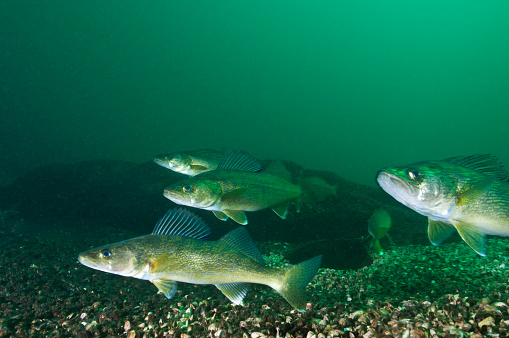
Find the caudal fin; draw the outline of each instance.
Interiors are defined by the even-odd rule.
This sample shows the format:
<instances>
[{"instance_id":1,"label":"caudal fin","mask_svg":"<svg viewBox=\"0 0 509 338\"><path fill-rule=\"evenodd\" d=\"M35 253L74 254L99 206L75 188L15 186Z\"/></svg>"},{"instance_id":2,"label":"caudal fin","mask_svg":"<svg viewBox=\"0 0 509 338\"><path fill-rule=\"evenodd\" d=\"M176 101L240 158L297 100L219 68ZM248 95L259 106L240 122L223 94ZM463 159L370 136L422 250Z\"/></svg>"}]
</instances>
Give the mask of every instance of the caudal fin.
<instances>
[{"instance_id":1,"label":"caudal fin","mask_svg":"<svg viewBox=\"0 0 509 338\"><path fill-rule=\"evenodd\" d=\"M320 202L324 200L330 196L336 197L337 193L337 187L326 182L323 178L316 176L308 176L300 179L300 184L304 191L303 199L309 202Z\"/></svg>"},{"instance_id":2,"label":"caudal fin","mask_svg":"<svg viewBox=\"0 0 509 338\"><path fill-rule=\"evenodd\" d=\"M306 302L306 288L316 274L321 264L322 256L318 256L291 267L285 272L285 280L279 292L294 308L301 312L305 312Z\"/></svg>"}]
</instances>

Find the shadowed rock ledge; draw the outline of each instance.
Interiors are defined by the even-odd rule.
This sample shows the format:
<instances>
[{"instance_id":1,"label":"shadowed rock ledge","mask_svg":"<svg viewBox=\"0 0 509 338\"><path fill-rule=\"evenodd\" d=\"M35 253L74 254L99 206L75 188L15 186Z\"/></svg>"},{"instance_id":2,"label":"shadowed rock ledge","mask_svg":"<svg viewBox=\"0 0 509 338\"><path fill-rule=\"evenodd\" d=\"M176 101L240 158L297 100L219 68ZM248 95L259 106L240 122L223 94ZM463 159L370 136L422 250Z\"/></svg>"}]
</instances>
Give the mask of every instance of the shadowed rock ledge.
<instances>
[{"instance_id":1,"label":"shadowed rock ledge","mask_svg":"<svg viewBox=\"0 0 509 338\"><path fill-rule=\"evenodd\" d=\"M99 160L64 164L55 164L36 168L18 178L11 184L1 188L0 209L15 210L25 221L49 222L53 221L81 231L93 232L95 227L107 226L136 232L140 235L150 233L158 219L175 204L163 197L162 193L166 185L187 178L150 162L139 163L111 160ZM287 242L292 247L287 258L295 262L320 254L324 255L323 266L338 269L353 269L370 264L371 258L368 252L370 237L367 231L367 221L375 210L382 206L388 210L394 220L390 232L394 242L398 246L413 244L429 245L426 235L426 219L397 203L380 189L362 185L346 180L331 172L307 170L292 162L283 161L293 175L316 176L337 187L337 196L330 196L321 202L301 204L298 213L294 205L287 219L283 220L270 210L248 213L249 223L246 228L256 242ZM215 218L211 212L198 209L192 211L205 219L213 231L214 240L239 225L230 220L223 222ZM270 161L261 161L266 167ZM382 245L389 246L388 242L382 241Z\"/></svg>"}]
</instances>

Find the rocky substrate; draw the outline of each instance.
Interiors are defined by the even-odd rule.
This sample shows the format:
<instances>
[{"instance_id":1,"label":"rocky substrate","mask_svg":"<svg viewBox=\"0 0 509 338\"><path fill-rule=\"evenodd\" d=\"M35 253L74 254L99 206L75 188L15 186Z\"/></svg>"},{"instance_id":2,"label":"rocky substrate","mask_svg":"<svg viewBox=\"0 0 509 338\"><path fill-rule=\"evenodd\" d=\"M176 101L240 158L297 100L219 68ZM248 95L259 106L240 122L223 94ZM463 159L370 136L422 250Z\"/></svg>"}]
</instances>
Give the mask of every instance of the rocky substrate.
<instances>
[{"instance_id":1,"label":"rocky substrate","mask_svg":"<svg viewBox=\"0 0 509 338\"><path fill-rule=\"evenodd\" d=\"M77 263L77 254L93 246L126 239L138 234L106 227L89 234L85 225L79 234L49 224L41 224L36 235L34 225L25 226L5 213L0 226L0 268L0 336L33 337L77 336L82 337L330 337L418 337L509 336L509 260L509 239L492 238L488 239L488 258L480 257L463 243L445 244L439 247L429 246L394 247L382 256L373 256L373 264L357 270L343 270L321 269L308 289L309 302L305 314L293 310L285 300L269 287L254 285L247 294L244 306L234 306L214 286L179 283L179 290L173 299L167 301L150 282L117 276L89 269ZM260 242L259 246L268 264L279 267L287 265L285 253L293 249L291 244Z\"/></svg>"}]
</instances>

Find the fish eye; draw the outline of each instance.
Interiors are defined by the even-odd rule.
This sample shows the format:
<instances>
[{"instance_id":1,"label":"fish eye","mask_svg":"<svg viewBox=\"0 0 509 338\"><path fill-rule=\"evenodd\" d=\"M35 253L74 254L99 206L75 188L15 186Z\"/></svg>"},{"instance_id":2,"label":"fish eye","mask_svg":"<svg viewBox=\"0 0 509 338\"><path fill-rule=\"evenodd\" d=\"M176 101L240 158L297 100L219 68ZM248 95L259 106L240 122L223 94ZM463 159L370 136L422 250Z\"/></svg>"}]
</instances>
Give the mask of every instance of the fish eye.
<instances>
[{"instance_id":1,"label":"fish eye","mask_svg":"<svg viewBox=\"0 0 509 338\"><path fill-rule=\"evenodd\" d=\"M408 174L409 179L413 180L411 181L416 181L421 179L422 177L421 173L419 171L415 170L409 170L407 174Z\"/></svg>"},{"instance_id":2,"label":"fish eye","mask_svg":"<svg viewBox=\"0 0 509 338\"><path fill-rule=\"evenodd\" d=\"M105 249L101 251L101 256L104 258L109 258L112 254L112 253L109 249Z\"/></svg>"},{"instance_id":3,"label":"fish eye","mask_svg":"<svg viewBox=\"0 0 509 338\"><path fill-rule=\"evenodd\" d=\"M184 185L183 187L183 191L186 192L190 192L192 189L193 188L189 185Z\"/></svg>"}]
</instances>

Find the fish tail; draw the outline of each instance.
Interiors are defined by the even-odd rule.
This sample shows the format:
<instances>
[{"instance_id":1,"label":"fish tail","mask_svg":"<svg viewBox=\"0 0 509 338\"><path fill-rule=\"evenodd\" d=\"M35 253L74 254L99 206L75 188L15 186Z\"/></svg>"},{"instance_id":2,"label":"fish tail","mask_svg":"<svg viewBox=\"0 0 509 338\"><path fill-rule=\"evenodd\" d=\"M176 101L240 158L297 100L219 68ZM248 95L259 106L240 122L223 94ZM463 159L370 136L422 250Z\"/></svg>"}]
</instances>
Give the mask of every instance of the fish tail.
<instances>
[{"instance_id":1,"label":"fish tail","mask_svg":"<svg viewBox=\"0 0 509 338\"><path fill-rule=\"evenodd\" d=\"M324 200L330 196L337 197L337 186L327 183L323 178L316 176L310 176L301 178L299 183L303 191L304 200L308 200L312 202L320 202Z\"/></svg>"},{"instance_id":2,"label":"fish tail","mask_svg":"<svg viewBox=\"0 0 509 338\"><path fill-rule=\"evenodd\" d=\"M279 292L294 308L301 312L304 312L306 307L306 288L316 274L321 264L322 256L320 255L291 267L286 270L283 284Z\"/></svg>"}]
</instances>

